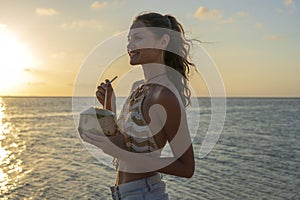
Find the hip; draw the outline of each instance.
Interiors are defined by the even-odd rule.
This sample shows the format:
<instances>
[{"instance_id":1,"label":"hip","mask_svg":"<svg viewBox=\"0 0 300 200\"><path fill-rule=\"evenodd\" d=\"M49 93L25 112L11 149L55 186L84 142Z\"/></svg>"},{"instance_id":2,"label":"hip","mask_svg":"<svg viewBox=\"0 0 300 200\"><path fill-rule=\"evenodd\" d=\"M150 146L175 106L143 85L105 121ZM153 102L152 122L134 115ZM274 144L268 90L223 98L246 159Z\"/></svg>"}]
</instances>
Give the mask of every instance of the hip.
<instances>
[{"instance_id":1,"label":"hip","mask_svg":"<svg viewBox=\"0 0 300 200\"><path fill-rule=\"evenodd\" d=\"M153 176L150 177L137 180L128 182L111 187L112 197L115 200L128 200L128 199L132 200L137 199L142 200L155 199L160 200L158 199L164 200L168 199L168 196L166 192L166 185L162 180L162 176L158 173Z\"/></svg>"}]
</instances>

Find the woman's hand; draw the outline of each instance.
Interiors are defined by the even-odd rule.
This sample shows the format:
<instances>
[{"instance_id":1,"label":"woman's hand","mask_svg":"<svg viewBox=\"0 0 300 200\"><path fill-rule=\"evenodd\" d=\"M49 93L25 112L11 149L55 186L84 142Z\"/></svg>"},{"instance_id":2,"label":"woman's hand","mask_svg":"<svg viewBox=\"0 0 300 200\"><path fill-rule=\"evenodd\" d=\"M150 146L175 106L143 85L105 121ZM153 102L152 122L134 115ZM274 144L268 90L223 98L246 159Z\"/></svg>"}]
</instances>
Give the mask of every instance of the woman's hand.
<instances>
[{"instance_id":1,"label":"woman's hand","mask_svg":"<svg viewBox=\"0 0 300 200\"><path fill-rule=\"evenodd\" d=\"M80 137L81 135L82 140L99 148L102 149L103 152L109 155L117 158L120 156L118 152L121 152L119 151L115 151L112 149L118 148L116 149L123 150L121 149L125 150L126 149L125 140L122 134L119 132L114 136L110 137L100 136L90 133L86 132L81 132Z\"/></svg>"},{"instance_id":2,"label":"woman's hand","mask_svg":"<svg viewBox=\"0 0 300 200\"><path fill-rule=\"evenodd\" d=\"M105 108L106 109L110 110L114 112L115 112L115 96L113 90L113 89L109 80L107 79L106 78L105 83L103 82L97 87L96 96L98 100ZM106 97L106 101L105 103L105 99ZM106 105L103 104L107 103L106 104Z\"/></svg>"}]
</instances>

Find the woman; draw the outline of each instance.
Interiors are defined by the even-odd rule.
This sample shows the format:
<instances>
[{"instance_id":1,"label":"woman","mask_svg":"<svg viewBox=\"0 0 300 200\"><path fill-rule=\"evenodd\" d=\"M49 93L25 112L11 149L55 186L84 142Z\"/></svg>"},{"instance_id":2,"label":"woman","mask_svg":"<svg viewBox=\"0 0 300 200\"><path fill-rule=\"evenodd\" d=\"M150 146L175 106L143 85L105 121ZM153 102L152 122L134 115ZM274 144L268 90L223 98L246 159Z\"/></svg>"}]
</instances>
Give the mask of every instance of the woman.
<instances>
[{"instance_id":1,"label":"woman","mask_svg":"<svg viewBox=\"0 0 300 200\"><path fill-rule=\"evenodd\" d=\"M107 138L86 133L81 134L83 140L100 148L106 153L116 158L117 162L117 177L115 186L111 188L113 199L168 199L165 189L165 185L161 178L160 173L170 174L176 176L189 178L193 175L195 166L193 150L186 119L185 108L190 102L190 91L187 85L187 79L190 69L193 65L188 59L189 41L185 39L183 27L173 16L154 13L145 13L136 17L130 28L127 47L131 65L141 65L144 73L144 80L135 82L132 87L131 93L126 101L118 119L118 128L114 136ZM109 99L105 108L115 112L115 101L111 84L108 80L101 84L96 92L97 98L102 105L105 99ZM161 151L169 143L173 156L169 157L161 157Z\"/></svg>"}]
</instances>

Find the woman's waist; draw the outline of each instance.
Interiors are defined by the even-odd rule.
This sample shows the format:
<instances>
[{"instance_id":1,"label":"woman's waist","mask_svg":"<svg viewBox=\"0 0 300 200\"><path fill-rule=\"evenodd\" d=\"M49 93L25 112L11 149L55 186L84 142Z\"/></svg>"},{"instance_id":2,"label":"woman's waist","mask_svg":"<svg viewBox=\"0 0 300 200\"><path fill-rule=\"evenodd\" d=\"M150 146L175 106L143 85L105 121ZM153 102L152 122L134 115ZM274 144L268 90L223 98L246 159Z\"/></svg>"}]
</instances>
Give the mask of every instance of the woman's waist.
<instances>
[{"instance_id":1,"label":"woman's waist","mask_svg":"<svg viewBox=\"0 0 300 200\"><path fill-rule=\"evenodd\" d=\"M118 176L117 180L116 185L121 185L127 183L132 183L132 184L137 181L144 179L148 179L147 178L156 176L160 177L160 173L156 172L137 173L132 173L128 172L118 171L117 177Z\"/></svg>"}]
</instances>

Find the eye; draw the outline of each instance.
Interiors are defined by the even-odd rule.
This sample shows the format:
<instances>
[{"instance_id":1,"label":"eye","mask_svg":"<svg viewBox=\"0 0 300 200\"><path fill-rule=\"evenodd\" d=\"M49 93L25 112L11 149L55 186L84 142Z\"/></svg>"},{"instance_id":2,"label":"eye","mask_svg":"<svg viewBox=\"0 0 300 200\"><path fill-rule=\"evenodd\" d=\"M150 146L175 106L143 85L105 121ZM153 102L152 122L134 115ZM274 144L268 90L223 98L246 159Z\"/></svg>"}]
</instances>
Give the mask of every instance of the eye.
<instances>
[{"instance_id":1,"label":"eye","mask_svg":"<svg viewBox=\"0 0 300 200\"><path fill-rule=\"evenodd\" d=\"M137 35L133 35L135 36L129 36L127 37L128 41L128 42L133 41L138 41L142 39L142 37Z\"/></svg>"}]
</instances>

